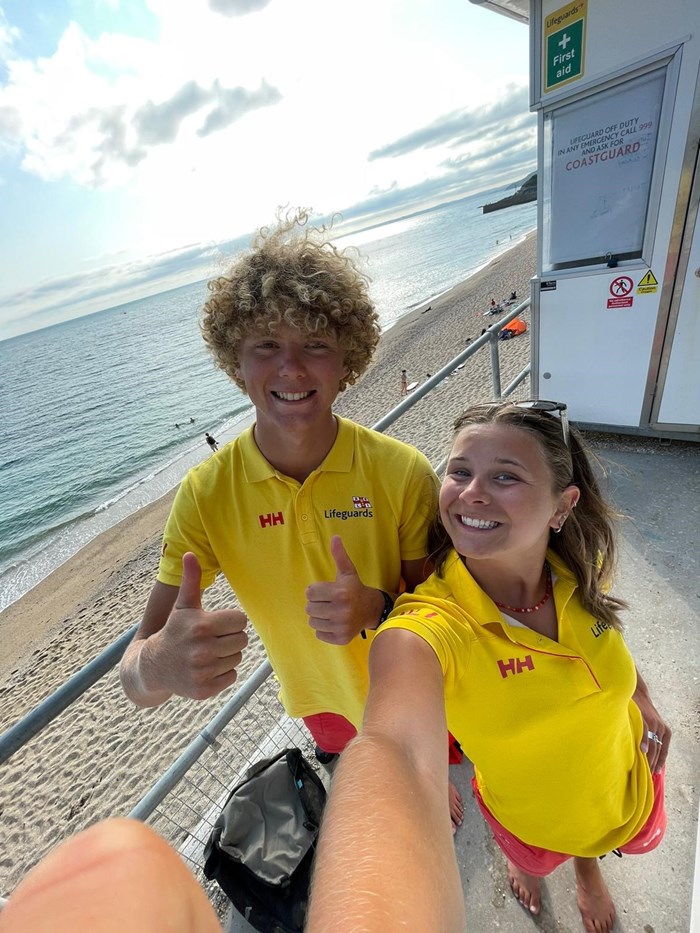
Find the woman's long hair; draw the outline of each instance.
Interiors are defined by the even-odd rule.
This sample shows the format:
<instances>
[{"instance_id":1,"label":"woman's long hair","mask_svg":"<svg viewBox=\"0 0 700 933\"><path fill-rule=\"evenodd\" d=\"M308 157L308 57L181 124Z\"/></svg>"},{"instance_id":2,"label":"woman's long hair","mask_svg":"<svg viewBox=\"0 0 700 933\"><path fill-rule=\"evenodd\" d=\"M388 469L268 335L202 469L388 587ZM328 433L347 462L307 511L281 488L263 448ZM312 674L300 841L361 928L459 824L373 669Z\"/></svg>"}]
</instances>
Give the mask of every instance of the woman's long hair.
<instances>
[{"instance_id":1,"label":"woman's long hair","mask_svg":"<svg viewBox=\"0 0 700 933\"><path fill-rule=\"evenodd\" d=\"M506 424L528 432L540 445L552 475L555 493L561 493L567 486L574 485L580 489L580 498L575 509L571 510L559 533L550 532L549 547L558 554L577 579L582 606L597 619L617 629L623 628L617 612L628 607L625 602L608 594L616 563L616 544L613 524L618 515L604 499L591 464L591 455L586 451L580 438L574 430L570 430L567 446L559 418L547 411L519 407L513 401L472 405L455 421L453 438L465 427L473 425ZM453 546L437 511L429 530L429 552L437 574L441 577L447 556Z\"/></svg>"}]
</instances>

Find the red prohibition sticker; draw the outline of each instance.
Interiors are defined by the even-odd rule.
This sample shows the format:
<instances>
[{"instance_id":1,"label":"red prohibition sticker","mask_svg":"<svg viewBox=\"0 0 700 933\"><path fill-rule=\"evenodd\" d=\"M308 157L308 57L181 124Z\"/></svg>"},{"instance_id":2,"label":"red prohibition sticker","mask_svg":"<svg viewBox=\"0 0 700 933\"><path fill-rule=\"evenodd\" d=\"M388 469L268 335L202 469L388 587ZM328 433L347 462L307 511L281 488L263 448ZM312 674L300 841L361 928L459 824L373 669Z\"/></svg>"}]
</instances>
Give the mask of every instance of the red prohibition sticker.
<instances>
[{"instance_id":1,"label":"red prohibition sticker","mask_svg":"<svg viewBox=\"0 0 700 933\"><path fill-rule=\"evenodd\" d=\"M627 296L632 291L634 283L630 277L626 276L617 276L611 283L609 287L610 294L615 298L619 298Z\"/></svg>"}]
</instances>

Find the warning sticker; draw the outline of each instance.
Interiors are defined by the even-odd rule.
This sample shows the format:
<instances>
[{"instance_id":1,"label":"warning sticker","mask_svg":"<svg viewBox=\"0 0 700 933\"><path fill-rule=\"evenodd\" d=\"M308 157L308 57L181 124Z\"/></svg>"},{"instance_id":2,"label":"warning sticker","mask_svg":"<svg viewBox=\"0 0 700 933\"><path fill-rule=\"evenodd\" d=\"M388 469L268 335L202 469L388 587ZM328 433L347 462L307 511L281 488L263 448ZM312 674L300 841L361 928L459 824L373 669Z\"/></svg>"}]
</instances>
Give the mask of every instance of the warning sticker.
<instances>
[{"instance_id":1,"label":"warning sticker","mask_svg":"<svg viewBox=\"0 0 700 933\"><path fill-rule=\"evenodd\" d=\"M632 307L633 303L633 299L632 295L627 297L609 298L607 301L607 309L612 309Z\"/></svg>"},{"instance_id":2,"label":"warning sticker","mask_svg":"<svg viewBox=\"0 0 700 933\"><path fill-rule=\"evenodd\" d=\"M658 282L650 268L637 284L637 295L653 293L657 292L658 288Z\"/></svg>"},{"instance_id":3,"label":"warning sticker","mask_svg":"<svg viewBox=\"0 0 700 933\"><path fill-rule=\"evenodd\" d=\"M611 295L616 298L626 296L632 291L633 285L632 279L628 276L623 275L617 277L610 283L609 290Z\"/></svg>"}]
</instances>

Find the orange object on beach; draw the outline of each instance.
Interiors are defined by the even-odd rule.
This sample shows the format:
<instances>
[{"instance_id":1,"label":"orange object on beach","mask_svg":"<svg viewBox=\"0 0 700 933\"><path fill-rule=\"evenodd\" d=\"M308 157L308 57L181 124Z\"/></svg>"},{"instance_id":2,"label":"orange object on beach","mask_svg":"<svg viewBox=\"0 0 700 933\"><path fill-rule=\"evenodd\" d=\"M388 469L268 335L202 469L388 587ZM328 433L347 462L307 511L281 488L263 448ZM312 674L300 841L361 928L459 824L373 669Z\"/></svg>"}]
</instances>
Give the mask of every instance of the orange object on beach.
<instances>
[{"instance_id":1,"label":"orange object on beach","mask_svg":"<svg viewBox=\"0 0 700 933\"><path fill-rule=\"evenodd\" d=\"M520 335L526 332L527 328L527 324L522 320L518 318L514 318L513 320L509 322L505 329L512 331L516 335Z\"/></svg>"}]
</instances>

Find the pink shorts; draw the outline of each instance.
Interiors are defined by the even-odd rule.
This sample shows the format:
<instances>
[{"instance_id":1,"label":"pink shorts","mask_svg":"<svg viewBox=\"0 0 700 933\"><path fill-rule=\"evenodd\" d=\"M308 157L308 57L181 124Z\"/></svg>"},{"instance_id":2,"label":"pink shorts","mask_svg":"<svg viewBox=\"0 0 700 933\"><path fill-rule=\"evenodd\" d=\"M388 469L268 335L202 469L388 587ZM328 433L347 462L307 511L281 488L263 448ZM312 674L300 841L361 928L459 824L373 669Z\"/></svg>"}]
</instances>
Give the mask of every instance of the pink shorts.
<instances>
[{"instance_id":1,"label":"pink shorts","mask_svg":"<svg viewBox=\"0 0 700 933\"><path fill-rule=\"evenodd\" d=\"M473 792L482 814L491 828L495 840L510 862L526 873L537 876L546 876L572 856L529 845L512 834L499 823L485 805L473 777L472 782ZM664 770L653 775L654 803L649 817L637 835L627 843L619 848L620 852L626 854L642 854L655 848L661 841L666 830L667 818L664 806Z\"/></svg>"},{"instance_id":2,"label":"pink shorts","mask_svg":"<svg viewBox=\"0 0 700 933\"><path fill-rule=\"evenodd\" d=\"M327 753L341 753L357 732L356 728L341 715L332 713L322 713L302 718L318 747ZM462 753L460 747L451 734L448 733L449 755L449 764L461 763Z\"/></svg>"}]
</instances>

